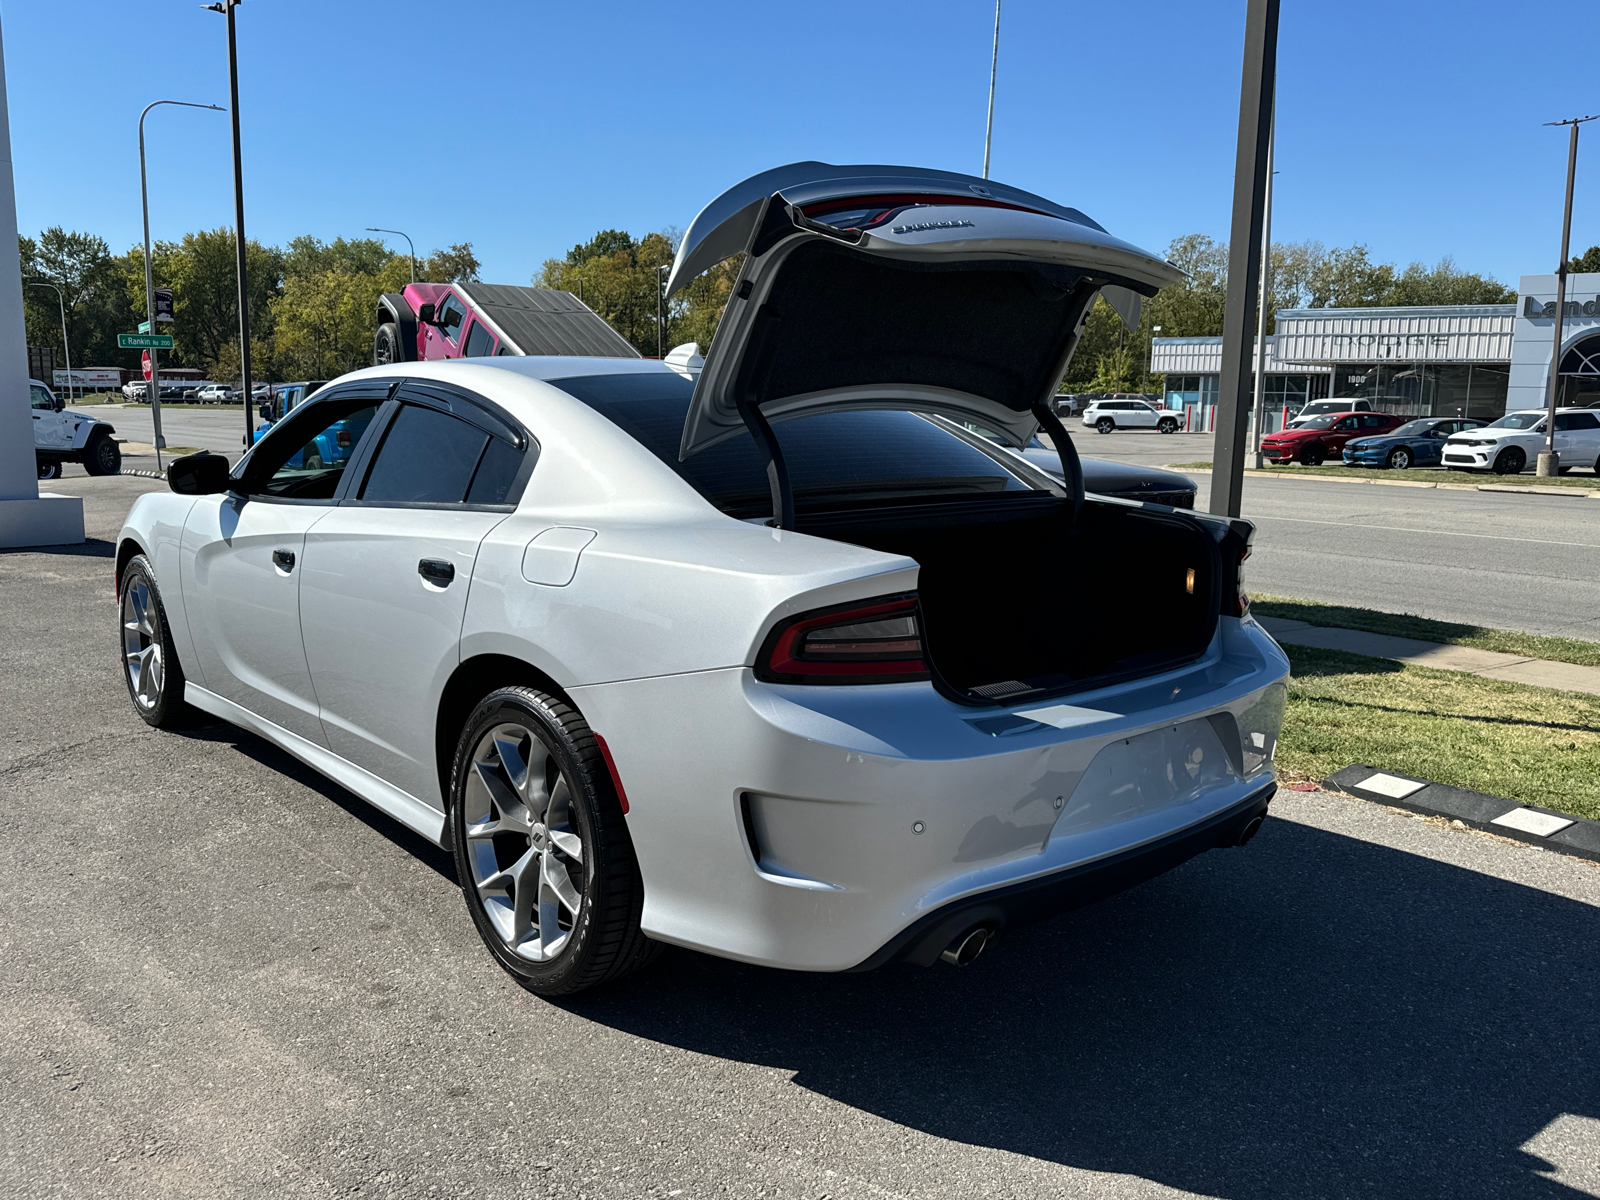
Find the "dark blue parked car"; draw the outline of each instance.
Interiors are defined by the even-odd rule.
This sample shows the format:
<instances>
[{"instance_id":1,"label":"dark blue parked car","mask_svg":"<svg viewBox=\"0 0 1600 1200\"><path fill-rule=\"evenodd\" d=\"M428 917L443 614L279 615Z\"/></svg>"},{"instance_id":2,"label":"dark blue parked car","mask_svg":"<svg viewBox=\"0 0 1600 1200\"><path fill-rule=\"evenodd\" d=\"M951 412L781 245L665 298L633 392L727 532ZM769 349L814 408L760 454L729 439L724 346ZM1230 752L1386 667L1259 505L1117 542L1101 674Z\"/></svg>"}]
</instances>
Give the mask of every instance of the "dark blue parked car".
<instances>
[{"instance_id":1,"label":"dark blue parked car","mask_svg":"<svg viewBox=\"0 0 1600 1200\"><path fill-rule=\"evenodd\" d=\"M1463 418L1424 418L1411 421L1385 434L1355 439L1346 443L1343 452L1343 463L1348 466L1400 469L1441 465L1443 449L1447 438L1456 433L1481 427L1485 422Z\"/></svg>"}]
</instances>

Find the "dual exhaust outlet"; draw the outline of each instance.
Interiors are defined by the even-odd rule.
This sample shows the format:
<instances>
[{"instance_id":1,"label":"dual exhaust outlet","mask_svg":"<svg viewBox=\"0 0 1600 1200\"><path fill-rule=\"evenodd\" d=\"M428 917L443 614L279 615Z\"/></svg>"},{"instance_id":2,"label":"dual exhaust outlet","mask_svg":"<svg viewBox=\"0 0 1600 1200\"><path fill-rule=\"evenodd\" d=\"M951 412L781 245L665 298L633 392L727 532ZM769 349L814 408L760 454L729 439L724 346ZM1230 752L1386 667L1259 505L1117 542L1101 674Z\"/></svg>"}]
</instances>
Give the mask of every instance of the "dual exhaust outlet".
<instances>
[{"instance_id":1,"label":"dual exhaust outlet","mask_svg":"<svg viewBox=\"0 0 1600 1200\"><path fill-rule=\"evenodd\" d=\"M939 955L939 961L958 967L969 965L979 957L996 936L997 930L992 924L978 924L957 935ZM1249 843L1259 831L1264 822L1265 812L1256 815L1243 827L1233 845L1241 847Z\"/></svg>"}]
</instances>

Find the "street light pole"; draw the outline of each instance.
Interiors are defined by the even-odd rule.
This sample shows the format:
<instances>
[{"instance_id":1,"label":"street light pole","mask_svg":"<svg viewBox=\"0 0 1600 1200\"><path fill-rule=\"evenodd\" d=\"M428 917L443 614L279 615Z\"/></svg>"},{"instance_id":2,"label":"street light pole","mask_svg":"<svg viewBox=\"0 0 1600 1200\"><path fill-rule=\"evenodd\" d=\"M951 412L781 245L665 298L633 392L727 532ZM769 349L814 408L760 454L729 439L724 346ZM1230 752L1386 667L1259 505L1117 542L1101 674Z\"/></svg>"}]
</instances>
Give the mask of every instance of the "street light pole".
<instances>
[{"instance_id":1,"label":"street light pole","mask_svg":"<svg viewBox=\"0 0 1600 1200\"><path fill-rule=\"evenodd\" d=\"M141 196L143 215L145 285L147 308L147 321L151 334L156 333L153 287L153 268L149 216L144 127L144 119L153 108L163 104L219 111L227 111L219 106L169 100L158 100L146 106L142 112L138 123L141 180ZM161 468L161 450L165 448L160 419L158 351L150 349L151 377L149 381L149 396L152 408L153 435L159 472Z\"/></svg>"},{"instance_id":2,"label":"street light pole","mask_svg":"<svg viewBox=\"0 0 1600 1200\"><path fill-rule=\"evenodd\" d=\"M1209 507L1213 514L1238 518L1241 510L1248 393L1245 388L1252 369L1249 341L1250 311L1259 285L1266 184L1269 177L1267 157L1275 87L1279 0L1248 0L1244 45L1222 354Z\"/></svg>"},{"instance_id":3,"label":"street light pole","mask_svg":"<svg viewBox=\"0 0 1600 1200\"><path fill-rule=\"evenodd\" d=\"M998 42L1000 28L1001 0L996 0L995 20L991 64L991 77L989 94L983 167L983 178L987 179L989 175L996 77L997 72Z\"/></svg>"},{"instance_id":4,"label":"street light pole","mask_svg":"<svg viewBox=\"0 0 1600 1200\"><path fill-rule=\"evenodd\" d=\"M1255 368L1252 445L1255 469L1263 469L1264 463L1261 446L1265 407L1265 379L1267 364L1267 329L1271 292L1271 230L1274 174L1273 161L1275 146L1275 100L1274 96L1272 121L1269 127L1267 153L1267 167L1264 204L1260 294L1258 304L1257 338Z\"/></svg>"},{"instance_id":5,"label":"street light pole","mask_svg":"<svg viewBox=\"0 0 1600 1200\"><path fill-rule=\"evenodd\" d=\"M236 214L237 278L241 345L242 407L244 411L244 447L249 448L253 430L251 364L249 334L249 312L247 300L247 266L239 111L235 10L244 0L220 0L203 8L225 14L227 22L234 185Z\"/></svg>"},{"instance_id":6,"label":"street light pole","mask_svg":"<svg viewBox=\"0 0 1600 1200\"><path fill-rule=\"evenodd\" d=\"M1546 449L1537 456L1536 476L1550 477L1559 475L1559 455L1555 448L1555 428L1560 386L1560 366L1566 298L1566 285L1570 252L1570 232L1579 128L1582 123L1596 119L1599 114L1544 124L1548 126L1570 126L1569 155L1560 257L1557 273L1557 293L1552 357L1549 380L1546 426Z\"/></svg>"},{"instance_id":7,"label":"street light pole","mask_svg":"<svg viewBox=\"0 0 1600 1200\"><path fill-rule=\"evenodd\" d=\"M658 350L660 357L664 360L666 356L665 342L666 332L666 318L664 285L665 281L662 277L662 273L670 270L673 264L665 264L656 268L656 286L658 317Z\"/></svg>"},{"instance_id":8,"label":"street light pole","mask_svg":"<svg viewBox=\"0 0 1600 1200\"><path fill-rule=\"evenodd\" d=\"M416 283L416 259L413 241L408 235L401 231L376 227L365 227L368 232L383 232L397 235L406 239L410 248L411 283Z\"/></svg>"},{"instance_id":9,"label":"street light pole","mask_svg":"<svg viewBox=\"0 0 1600 1200\"><path fill-rule=\"evenodd\" d=\"M72 368L70 354L70 344L68 340L63 293L57 285L47 282L27 281L29 286L47 287L57 292L60 309L64 351L66 360L66 369L68 376L67 388L70 399L72 386Z\"/></svg>"}]
</instances>

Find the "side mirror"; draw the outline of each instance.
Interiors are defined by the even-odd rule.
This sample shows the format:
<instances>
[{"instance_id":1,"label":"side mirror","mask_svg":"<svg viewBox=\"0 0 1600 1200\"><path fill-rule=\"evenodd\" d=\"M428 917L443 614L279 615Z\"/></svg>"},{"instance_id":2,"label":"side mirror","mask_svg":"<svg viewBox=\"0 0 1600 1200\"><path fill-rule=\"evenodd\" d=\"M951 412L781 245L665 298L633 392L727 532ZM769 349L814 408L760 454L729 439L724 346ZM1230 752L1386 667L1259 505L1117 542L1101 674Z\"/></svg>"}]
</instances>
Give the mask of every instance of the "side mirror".
<instances>
[{"instance_id":1,"label":"side mirror","mask_svg":"<svg viewBox=\"0 0 1600 1200\"><path fill-rule=\"evenodd\" d=\"M273 401L262 401L258 406L259 415L262 420L268 422L275 421Z\"/></svg>"},{"instance_id":2,"label":"side mirror","mask_svg":"<svg viewBox=\"0 0 1600 1200\"><path fill-rule=\"evenodd\" d=\"M424 324L434 324L435 314L435 305L430 302L419 305L418 317L420 322Z\"/></svg>"},{"instance_id":3,"label":"side mirror","mask_svg":"<svg viewBox=\"0 0 1600 1200\"><path fill-rule=\"evenodd\" d=\"M227 457L203 451L176 459L168 466L167 477L170 489L176 493L187 495L203 495L220 493L228 490L230 483L230 469Z\"/></svg>"},{"instance_id":4,"label":"side mirror","mask_svg":"<svg viewBox=\"0 0 1600 1200\"><path fill-rule=\"evenodd\" d=\"M54 400L54 411L61 412L64 410L65 402L61 397L57 396Z\"/></svg>"}]
</instances>

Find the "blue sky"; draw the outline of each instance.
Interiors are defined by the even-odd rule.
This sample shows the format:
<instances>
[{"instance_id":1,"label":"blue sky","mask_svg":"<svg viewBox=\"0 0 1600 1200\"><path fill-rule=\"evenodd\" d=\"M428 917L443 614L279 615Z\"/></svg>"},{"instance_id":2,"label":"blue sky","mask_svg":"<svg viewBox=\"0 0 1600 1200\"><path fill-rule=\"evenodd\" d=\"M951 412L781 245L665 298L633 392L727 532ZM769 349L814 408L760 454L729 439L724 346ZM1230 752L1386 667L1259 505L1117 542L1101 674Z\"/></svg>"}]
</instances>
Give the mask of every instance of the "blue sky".
<instances>
[{"instance_id":1,"label":"blue sky","mask_svg":"<svg viewBox=\"0 0 1600 1200\"><path fill-rule=\"evenodd\" d=\"M540 263L601 228L683 228L709 198L746 174L793 159L924 164L980 172L993 9L985 0L880 6L474 0L450 6L403 0L249 0L238 9L248 233L278 244L297 234L361 236L369 224L406 230L426 249L471 240L490 281L525 282ZM1432 262L1443 256L1506 280L1555 268L1567 137L1540 122L1600 110L1591 48L1600 43L1600 7L1591 0L1544 0L1537 4L1288 0L1281 25L1276 233L1280 239L1367 244L1377 259ZM992 175L1083 209L1120 236L1157 250L1187 231L1227 238L1245 0L1130 3L1006 0L1003 19ZM190 0L11 0L3 14L19 218L24 233L55 224L101 233L118 252L140 238L136 121L142 105L157 97L227 103L224 20ZM227 116L162 107L147 121L154 237L232 223ZM1600 241L1600 121L1580 151L1574 251Z\"/></svg>"}]
</instances>

